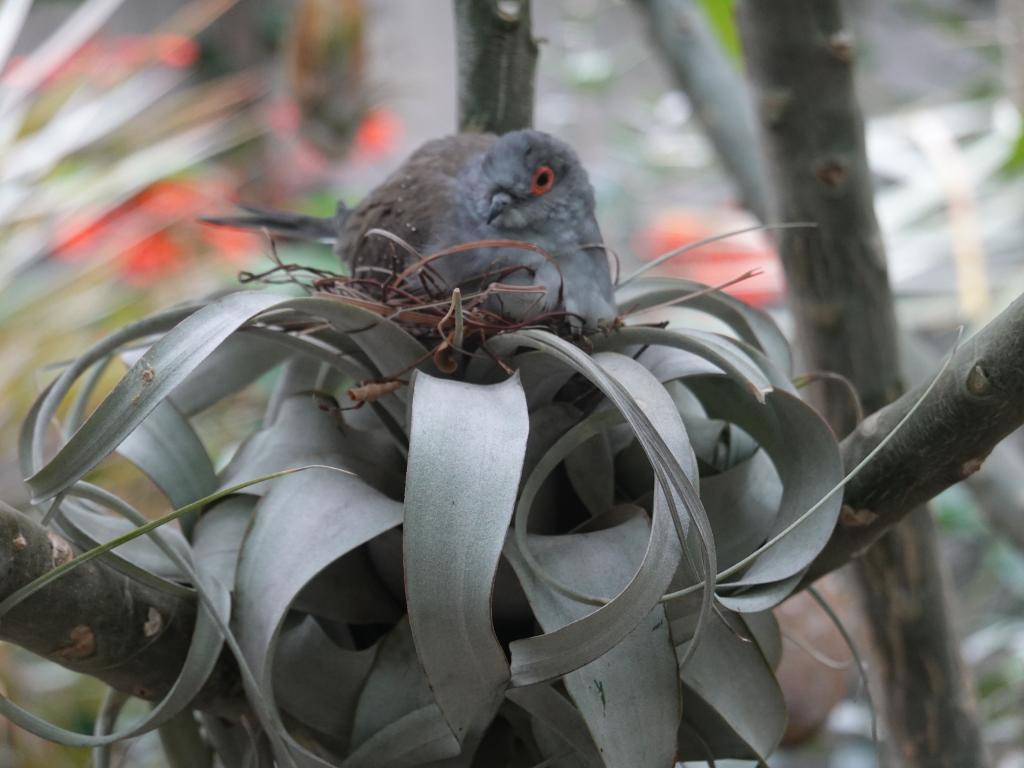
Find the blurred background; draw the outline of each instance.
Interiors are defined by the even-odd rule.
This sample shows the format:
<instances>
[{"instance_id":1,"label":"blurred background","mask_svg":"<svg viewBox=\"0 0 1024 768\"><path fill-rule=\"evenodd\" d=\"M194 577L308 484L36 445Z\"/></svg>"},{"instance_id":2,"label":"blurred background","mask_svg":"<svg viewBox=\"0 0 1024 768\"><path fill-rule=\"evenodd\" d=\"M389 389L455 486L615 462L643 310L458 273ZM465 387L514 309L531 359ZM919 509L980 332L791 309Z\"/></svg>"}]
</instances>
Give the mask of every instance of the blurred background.
<instances>
[{"instance_id":1,"label":"blurred background","mask_svg":"<svg viewBox=\"0 0 1024 768\"><path fill-rule=\"evenodd\" d=\"M25 498L16 460L17 428L31 402L64 361L119 326L159 308L238 285L238 272L267 269L270 244L261 237L200 225L199 215L229 213L238 200L329 216L338 198L354 204L424 140L454 131L456 110L454 28L449 0L35 0L1 0L0 5L0 499L18 506ZM928 376L960 323L978 327L1024 289L1024 0L849 0L847 12L859 44L858 77L880 217L907 347L908 382ZM651 43L644 3L621 0L548 0L533 4L534 35L541 40L535 124L573 143L591 173L605 239L628 269L678 246L755 223L659 48ZM978 704L997 768L1024 768L1024 440L1017 434L996 450L981 472L936 500L963 653L976 681ZM796 598L779 609L786 640L781 676L791 711L787 745L770 763L778 768L870 768L877 764L870 741L868 711L844 646L811 601ZM752 232L702 247L664 265L665 272L717 284L757 267L763 274L730 290L776 315L786 328L782 277L768 235ZM0 690L64 726L91 729L102 686L0 643ZM90 764L89 751L51 746L0 721L0 768L60 768ZM687 0L738 74L743 62L728 0ZM252 428L261 415L256 396L198 425L207 443L226 445ZM121 766L164 766L156 737L143 737L120 752ZM839 576L825 587L853 634L862 637L855 599ZM334 269L330 249L280 244L285 259ZM105 480L146 496L145 479L115 465Z\"/></svg>"}]
</instances>

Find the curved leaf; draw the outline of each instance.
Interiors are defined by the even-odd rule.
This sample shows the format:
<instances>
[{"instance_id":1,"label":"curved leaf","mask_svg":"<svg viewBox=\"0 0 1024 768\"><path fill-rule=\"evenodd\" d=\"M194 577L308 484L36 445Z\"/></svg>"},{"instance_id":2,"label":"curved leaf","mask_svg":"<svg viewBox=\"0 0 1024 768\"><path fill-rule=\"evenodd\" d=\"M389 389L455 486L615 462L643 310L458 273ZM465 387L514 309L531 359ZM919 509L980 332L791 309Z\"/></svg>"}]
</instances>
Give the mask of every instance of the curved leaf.
<instances>
[{"instance_id":1,"label":"curved leaf","mask_svg":"<svg viewBox=\"0 0 1024 768\"><path fill-rule=\"evenodd\" d=\"M120 444L158 404L180 384L227 338L249 320L270 310L296 310L325 319L340 331L352 333L353 338L384 375L398 375L423 358L423 347L399 328L364 310L327 298L291 298L268 293L240 292L227 295L190 314L146 351L52 460L30 477L27 482L35 500L45 500L65 489L94 467ZM60 385L50 392L40 411L33 433L35 445L41 447L46 425L74 377L92 363L87 356L82 358L58 380ZM173 315L165 314L147 321L157 327ZM122 337L116 334L97 347L105 349Z\"/></svg>"},{"instance_id":2,"label":"curved leaf","mask_svg":"<svg viewBox=\"0 0 1024 768\"><path fill-rule=\"evenodd\" d=\"M203 411L228 396L242 389L259 378L263 374L282 363L288 356L288 349L255 334L243 333L229 337L180 384L171 392L169 398L184 415L191 416Z\"/></svg>"},{"instance_id":3,"label":"curved leaf","mask_svg":"<svg viewBox=\"0 0 1024 768\"><path fill-rule=\"evenodd\" d=\"M305 726L330 737L333 743L345 744L349 738L357 700L377 653L377 645L363 650L353 650L341 647L331 640L313 617L305 616L292 626L284 628L280 635L273 664L273 686L275 698L281 708Z\"/></svg>"},{"instance_id":4,"label":"curved leaf","mask_svg":"<svg viewBox=\"0 0 1024 768\"><path fill-rule=\"evenodd\" d=\"M539 407L530 413L530 431L524 461L521 486L521 492L525 490L531 476L537 465L559 439L580 421L583 413L570 403L554 402ZM555 532L562 512L562 503L558 478L546 476L546 480L536 491L529 510L530 514L531 529L540 532Z\"/></svg>"},{"instance_id":5,"label":"curved leaf","mask_svg":"<svg viewBox=\"0 0 1024 768\"><path fill-rule=\"evenodd\" d=\"M686 307L712 315L730 327L744 340L754 345L765 353L785 375L792 372L792 360L789 346L784 336L768 315L720 291L706 292L709 286L690 280L667 278L647 278L633 281L617 290L615 298L621 313L673 302L686 302Z\"/></svg>"},{"instance_id":6,"label":"curved leaf","mask_svg":"<svg viewBox=\"0 0 1024 768\"><path fill-rule=\"evenodd\" d=\"M687 350L661 345L652 345L642 348L636 359L652 372L663 383L692 376L725 373L719 367L694 351Z\"/></svg>"},{"instance_id":7,"label":"curved leaf","mask_svg":"<svg viewBox=\"0 0 1024 768\"><path fill-rule=\"evenodd\" d=\"M236 293L223 297L188 316L149 349L128 372L52 460L26 480L35 500L45 500L65 489L109 455L175 387L179 384L229 335L251 317L282 302L281 297L260 293Z\"/></svg>"},{"instance_id":8,"label":"curved leaf","mask_svg":"<svg viewBox=\"0 0 1024 768\"><path fill-rule=\"evenodd\" d=\"M721 605L731 610L743 613L753 612L757 613L766 611L776 606L790 596L802 580L802 572L790 577L776 581L760 584L755 587L740 591L734 594L724 590L717 598Z\"/></svg>"},{"instance_id":9,"label":"curved leaf","mask_svg":"<svg viewBox=\"0 0 1024 768\"><path fill-rule=\"evenodd\" d=\"M605 764L587 728L586 722L582 717L579 710L567 699L558 693L549 684L544 683L536 685L511 689L506 692L506 697L530 714L536 727L542 728L555 734L561 742L572 748L576 756L581 759L585 768L605 768Z\"/></svg>"},{"instance_id":10,"label":"curved leaf","mask_svg":"<svg viewBox=\"0 0 1024 768\"><path fill-rule=\"evenodd\" d=\"M777 670L781 660L783 650L781 629L773 612L771 610L757 613L736 614L746 625L769 665L773 670Z\"/></svg>"},{"instance_id":11,"label":"curved leaf","mask_svg":"<svg viewBox=\"0 0 1024 768\"><path fill-rule=\"evenodd\" d=\"M778 745L786 724L786 709L781 690L772 669L756 644L729 627L716 615L708 625L707 636L694 652L693 661L682 673L685 706L684 719L700 737L700 741L688 739L685 728L681 730L677 759L701 761L706 758L708 750L717 758L731 757L764 760ZM680 656L685 652L685 644L676 649Z\"/></svg>"},{"instance_id":12,"label":"curved leaf","mask_svg":"<svg viewBox=\"0 0 1024 768\"><path fill-rule=\"evenodd\" d=\"M194 527L192 534L192 546L195 560L202 563L205 572L229 588L235 586L237 565L243 539L252 520L257 499L252 496L240 493L229 496L205 510Z\"/></svg>"},{"instance_id":13,"label":"curved leaf","mask_svg":"<svg viewBox=\"0 0 1024 768\"><path fill-rule=\"evenodd\" d=\"M416 649L437 701L459 743L482 735L496 712L509 680L508 662L494 634L491 617L491 589L506 532L513 514L529 427L526 402L518 376L500 384L484 386L439 379L418 372L414 381L405 501L404 557L409 618Z\"/></svg>"},{"instance_id":14,"label":"curved leaf","mask_svg":"<svg viewBox=\"0 0 1024 768\"><path fill-rule=\"evenodd\" d=\"M403 716L369 738L342 763L342 768L411 768L460 755L461 746L437 704L432 703Z\"/></svg>"},{"instance_id":15,"label":"curved leaf","mask_svg":"<svg viewBox=\"0 0 1024 768\"><path fill-rule=\"evenodd\" d=\"M246 686L250 696L260 692L273 705L272 685L279 633L290 605L305 586L325 567L401 522L401 504L386 497L350 473L323 469L310 469L302 473L290 475L268 487L255 510L252 524L241 548L236 575L238 643L253 672L253 681ZM327 429L321 442L311 447L306 459L332 467L345 468L354 449L340 430ZM334 426L334 414L319 410L310 397L293 397L294 415L312 426L318 418ZM300 766L326 766L325 762L294 741L278 723L279 734ZM318 659L310 658L307 662L315 667ZM279 416L279 420L289 411L286 407ZM348 681L334 680L340 686Z\"/></svg>"},{"instance_id":16,"label":"curved leaf","mask_svg":"<svg viewBox=\"0 0 1024 768\"><path fill-rule=\"evenodd\" d=\"M568 455L565 460L565 469L570 482L577 495L593 517L599 515L611 508L614 502L615 479L611 440L608 432L601 432L584 442Z\"/></svg>"},{"instance_id":17,"label":"curved leaf","mask_svg":"<svg viewBox=\"0 0 1024 768\"><path fill-rule=\"evenodd\" d=\"M311 392L294 394L282 402L274 422L247 437L221 472L219 486L225 488L235 484L242 478L258 477L277 471L317 462L307 461L311 457L327 455L343 450L342 421L326 411L334 403ZM248 487L242 492L248 495L263 496L274 486L270 483L259 483Z\"/></svg>"},{"instance_id":18,"label":"curved leaf","mask_svg":"<svg viewBox=\"0 0 1024 768\"><path fill-rule=\"evenodd\" d=\"M277 636L289 606L304 586L320 571L339 558L401 522L401 506L370 488L354 476L322 469L311 469L301 474L289 476L274 484L258 504L251 527L242 547L237 570L237 623L242 650L252 666L255 679L264 691L270 688ZM324 456L321 461L338 461L337 457Z\"/></svg>"},{"instance_id":19,"label":"curved leaf","mask_svg":"<svg viewBox=\"0 0 1024 768\"><path fill-rule=\"evenodd\" d=\"M765 450L758 450L749 458L720 473L701 478L701 496L714 532L720 568L728 567L748 555L767 539L777 516L782 494L781 480Z\"/></svg>"},{"instance_id":20,"label":"curved leaf","mask_svg":"<svg viewBox=\"0 0 1024 768\"><path fill-rule=\"evenodd\" d=\"M735 348L716 340L712 343L690 331L683 332L656 328L642 328L635 327L624 329L599 341L594 348L604 350L617 350L636 345L642 346L651 345L664 346L696 354L723 371L737 382L741 383L759 399L763 397L762 392L771 387L771 382L761 369L754 364L749 357ZM706 335L713 338L713 334Z\"/></svg>"},{"instance_id":21,"label":"curved leaf","mask_svg":"<svg viewBox=\"0 0 1024 768\"><path fill-rule=\"evenodd\" d=\"M192 426L170 401L165 400L157 405L150 415L119 445L117 451L134 464L152 480L168 499L172 508L179 508L213 493L218 487L213 465L206 450ZM190 521L182 521L187 531L191 526Z\"/></svg>"},{"instance_id":22,"label":"curved leaf","mask_svg":"<svg viewBox=\"0 0 1024 768\"><path fill-rule=\"evenodd\" d=\"M381 642L373 666L361 691L355 712L351 738L352 747L357 748L388 725L417 710L434 704L434 698L418 657L407 618L403 618Z\"/></svg>"},{"instance_id":23,"label":"curved leaf","mask_svg":"<svg viewBox=\"0 0 1024 768\"><path fill-rule=\"evenodd\" d=\"M656 604L639 624L608 652L564 677L566 688L578 707L608 768L631 768L635 766L672 765L681 711L676 660L664 609ZM644 516L636 514L619 526L585 534L530 537L530 547L543 567L560 580L579 585L588 592L611 598L628 584L644 554L651 530ZM510 539L505 551L519 577L542 628L548 633L584 617L591 609L558 593L536 577Z\"/></svg>"},{"instance_id":24,"label":"curved leaf","mask_svg":"<svg viewBox=\"0 0 1024 768\"><path fill-rule=\"evenodd\" d=\"M687 385L698 395L710 416L729 420L742 428L762 446L772 460L782 482L783 491L778 514L767 536L771 537L786 528L834 488L843 477L843 469L837 443L831 431L818 414L799 398L780 390L771 390L763 407L735 384L722 377L707 377L688 381ZM742 592L730 595L730 607L738 611L745 600L751 601L751 610L763 610L769 606L759 602L756 588L786 581L803 572L828 540L837 520L842 501L840 494L834 494L821 508L784 539L758 557L745 573L737 579L719 584L722 591L745 587Z\"/></svg>"},{"instance_id":25,"label":"curved leaf","mask_svg":"<svg viewBox=\"0 0 1024 768\"><path fill-rule=\"evenodd\" d=\"M692 482L696 481L695 461L674 403L657 381L638 363L621 355L603 354L594 360L564 340L547 333L528 331L509 334L499 338L504 344L529 346L546 351L585 375L620 409L644 446L659 478L654 500L653 528L647 552L637 574L617 597L589 615L550 633L511 643L513 685L527 685L548 680L571 671L605 653L631 631L649 613L670 582L682 557L681 541L687 540L688 519L694 520L701 542L700 558L706 579L701 611L702 618L709 610L715 570L713 545L707 520ZM688 473L679 465L682 460L691 468ZM681 508L688 510L690 518L678 514Z\"/></svg>"},{"instance_id":26,"label":"curved leaf","mask_svg":"<svg viewBox=\"0 0 1024 768\"><path fill-rule=\"evenodd\" d=\"M257 477L284 469L316 463L312 458L320 455L339 453L345 455L345 466L360 476L363 481L391 496L400 496L402 487L401 458L391 440L378 430L361 430L348 426L333 410L336 405L332 399L309 392L294 394L280 403L275 419L269 426L251 435L236 452L221 474L220 487L225 489L245 478ZM252 495L263 495L270 486L269 482L248 486L243 492Z\"/></svg>"},{"instance_id":27,"label":"curved leaf","mask_svg":"<svg viewBox=\"0 0 1024 768\"><path fill-rule=\"evenodd\" d=\"M797 390L789 376L788 372L783 370L759 348L747 341L722 334L696 329L687 331L692 337L701 341L722 354L731 357L738 354L750 360L774 387L796 394Z\"/></svg>"},{"instance_id":28,"label":"curved leaf","mask_svg":"<svg viewBox=\"0 0 1024 768\"><path fill-rule=\"evenodd\" d=\"M60 375L43 390L31 407L19 433L19 458L23 475L27 478L42 467L46 434L54 420L61 402L65 398L76 380L98 362L107 360L123 345L159 333L167 331L199 309L201 305L188 305L159 313L130 324L93 345L63 370Z\"/></svg>"}]
</instances>

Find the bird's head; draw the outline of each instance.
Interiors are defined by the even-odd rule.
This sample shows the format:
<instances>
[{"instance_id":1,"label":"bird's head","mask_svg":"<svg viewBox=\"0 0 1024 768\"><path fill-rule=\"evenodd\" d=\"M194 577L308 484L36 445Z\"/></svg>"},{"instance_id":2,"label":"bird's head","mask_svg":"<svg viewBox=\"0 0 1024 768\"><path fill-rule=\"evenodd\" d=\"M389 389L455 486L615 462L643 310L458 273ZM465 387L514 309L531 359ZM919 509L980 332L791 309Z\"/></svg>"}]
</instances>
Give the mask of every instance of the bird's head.
<instances>
[{"instance_id":1,"label":"bird's head","mask_svg":"<svg viewBox=\"0 0 1024 768\"><path fill-rule=\"evenodd\" d=\"M575 152L565 143L543 132L527 129L504 134L492 145L482 160L474 186L474 201L478 215L497 231L511 234L543 230L546 226L564 226L594 212L594 195L588 177Z\"/></svg>"}]
</instances>

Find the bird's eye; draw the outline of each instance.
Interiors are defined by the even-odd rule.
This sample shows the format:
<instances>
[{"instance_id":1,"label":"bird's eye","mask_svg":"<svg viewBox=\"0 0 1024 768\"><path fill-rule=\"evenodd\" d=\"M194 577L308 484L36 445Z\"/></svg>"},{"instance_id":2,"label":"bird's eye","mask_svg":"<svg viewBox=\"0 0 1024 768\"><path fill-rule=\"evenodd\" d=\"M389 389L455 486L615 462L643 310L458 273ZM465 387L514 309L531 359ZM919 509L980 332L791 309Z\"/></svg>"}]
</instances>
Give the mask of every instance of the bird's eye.
<instances>
[{"instance_id":1,"label":"bird's eye","mask_svg":"<svg viewBox=\"0 0 1024 768\"><path fill-rule=\"evenodd\" d=\"M531 193L538 196L546 193L551 189L555 181L555 175L553 170L547 165L541 165L534 171L532 180Z\"/></svg>"}]
</instances>

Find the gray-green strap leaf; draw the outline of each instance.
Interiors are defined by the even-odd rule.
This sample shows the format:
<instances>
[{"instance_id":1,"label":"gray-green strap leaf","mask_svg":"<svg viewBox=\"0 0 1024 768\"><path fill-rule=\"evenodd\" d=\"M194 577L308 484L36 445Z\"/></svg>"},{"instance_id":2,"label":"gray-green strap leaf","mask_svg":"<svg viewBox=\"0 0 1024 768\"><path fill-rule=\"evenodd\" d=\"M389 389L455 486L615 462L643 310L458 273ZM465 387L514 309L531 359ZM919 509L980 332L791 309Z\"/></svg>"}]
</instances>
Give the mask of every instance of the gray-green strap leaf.
<instances>
[{"instance_id":1,"label":"gray-green strap leaf","mask_svg":"<svg viewBox=\"0 0 1024 768\"><path fill-rule=\"evenodd\" d=\"M480 386L418 374L414 383L405 501L404 556L409 617L416 648L439 705L459 742L483 733L499 706L510 676L505 655L495 636L491 620L491 589L505 536L513 514L529 427L526 400L517 375L497 385Z\"/></svg>"}]
</instances>

